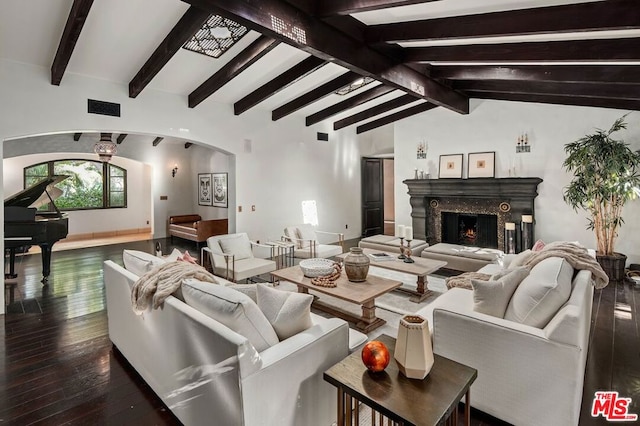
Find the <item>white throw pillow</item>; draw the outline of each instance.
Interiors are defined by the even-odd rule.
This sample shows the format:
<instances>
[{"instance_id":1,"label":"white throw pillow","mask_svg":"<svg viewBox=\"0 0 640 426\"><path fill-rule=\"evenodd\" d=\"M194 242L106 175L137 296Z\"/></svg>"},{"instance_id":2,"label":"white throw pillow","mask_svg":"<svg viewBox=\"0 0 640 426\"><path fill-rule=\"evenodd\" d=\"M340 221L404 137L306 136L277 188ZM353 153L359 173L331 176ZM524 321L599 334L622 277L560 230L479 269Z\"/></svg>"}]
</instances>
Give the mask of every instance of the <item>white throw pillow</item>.
<instances>
[{"instance_id":1,"label":"white throw pillow","mask_svg":"<svg viewBox=\"0 0 640 426\"><path fill-rule=\"evenodd\" d=\"M307 248L311 245L310 241L316 241L316 244L318 244L317 240L317 236L315 232L315 228L310 224L302 224L297 227L299 235L302 240L302 248Z\"/></svg>"},{"instance_id":2,"label":"white throw pillow","mask_svg":"<svg viewBox=\"0 0 640 426\"><path fill-rule=\"evenodd\" d=\"M284 233L286 237L292 238L291 242L293 242L296 246L296 248L301 248L303 247L303 243L304 242L300 241L301 237L300 233L297 227L293 226L289 226L291 227L285 227L284 229Z\"/></svg>"},{"instance_id":3,"label":"white throw pillow","mask_svg":"<svg viewBox=\"0 0 640 426\"><path fill-rule=\"evenodd\" d=\"M505 319L539 328L544 328L557 312L569 299L572 287L573 268L564 258L550 257L538 263L531 271L528 277L524 279L513 295L505 314Z\"/></svg>"},{"instance_id":4,"label":"white throw pillow","mask_svg":"<svg viewBox=\"0 0 640 426\"><path fill-rule=\"evenodd\" d=\"M140 277L147 273L156 266L165 263L165 260L145 252L134 250L129 250L125 249L123 252L123 261L125 269Z\"/></svg>"},{"instance_id":5,"label":"white throw pillow","mask_svg":"<svg viewBox=\"0 0 640 426\"><path fill-rule=\"evenodd\" d=\"M258 305L272 326L281 341L298 333L312 326L310 311L310 307L313 300L312 295L279 290L260 284L257 287L257 297Z\"/></svg>"},{"instance_id":6,"label":"white throw pillow","mask_svg":"<svg viewBox=\"0 0 640 426\"><path fill-rule=\"evenodd\" d=\"M242 293L250 297L253 301L257 303L257 284L239 284L233 283L226 286Z\"/></svg>"},{"instance_id":7,"label":"white throw pillow","mask_svg":"<svg viewBox=\"0 0 640 426\"><path fill-rule=\"evenodd\" d=\"M182 258L183 255L178 249L174 248L171 254L167 256L164 260L167 262L178 261L179 258Z\"/></svg>"},{"instance_id":8,"label":"white throw pillow","mask_svg":"<svg viewBox=\"0 0 640 426\"><path fill-rule=\"evenodd\" d=\"M503 318L509 302L518 286L529 273L527 268L521 267L511 271L497 280L485 281L471 279L471 284L473 289L474 305L474 311L500 318Z\"/></svg>"},{"instance_id":9,"label":"white throw pillow","mask_svg":"<svg viewBox=\"0 0 640 426\"><path fill-rule=\"evenodd\" d=\"M233 254L236 261L253 257L250 241L246 235L237 235L239 236L228 238L220 239L219 243L223 253L228 254Z\"/></svg>"},{"instance_id":10,"label":"white throw pillow","mask_svg":"<svg viewBox=\"0 0 640 426\"><path fill-rule=\"evenodd\" d=\"M231 288L190 279L184 281L182 285L182 292L185 302L199 311L223 324L237 333L247 338L257 351L260 352L278 343L278 338L272 326L253 300L248 296Z\"/></svg>"},{"instance_id":11,"label":"white throw pillow","mask_svg":"<svg viewBox=\"0 0 640 426\"><path fill-rule=\"evenodd\" d=\"M519 267L525 264L534 253L529 249L526 250L518 254L513 258L509 264L505 264L505 268L506 267L511 269Z\"/></svg>"}]
</instances>

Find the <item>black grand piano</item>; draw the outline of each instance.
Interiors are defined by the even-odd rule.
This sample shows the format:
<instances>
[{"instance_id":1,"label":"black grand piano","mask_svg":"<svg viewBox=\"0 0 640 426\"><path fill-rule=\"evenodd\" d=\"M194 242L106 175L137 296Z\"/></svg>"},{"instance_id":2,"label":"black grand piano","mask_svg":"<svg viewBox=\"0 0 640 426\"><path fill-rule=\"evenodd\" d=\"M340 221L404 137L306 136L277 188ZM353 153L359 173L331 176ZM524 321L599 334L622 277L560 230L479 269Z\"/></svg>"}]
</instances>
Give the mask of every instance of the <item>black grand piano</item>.
<instances>
[{"instance_id":1,"label":"black grand piano","mask_svg":"<svg viewBox=\"0 0 640 426\"><path fill-rule=\"evenodd\" d=\"M41 248L43 276L42 283L47 283L50 272L52 245L56 242L66 237L68 233L68 213L61 213L55 204L54 199L62 192L54 186L68 176L54 176L43 180L20 192L11 196L4 200L4 236L5 250L9 250L9 273L4 277L15 278L15 257L16 249L33 245L37 245ZM55 210L54 212L42 211L37 211L37 207L50 201Z\"/></svg>"}]
</instances>

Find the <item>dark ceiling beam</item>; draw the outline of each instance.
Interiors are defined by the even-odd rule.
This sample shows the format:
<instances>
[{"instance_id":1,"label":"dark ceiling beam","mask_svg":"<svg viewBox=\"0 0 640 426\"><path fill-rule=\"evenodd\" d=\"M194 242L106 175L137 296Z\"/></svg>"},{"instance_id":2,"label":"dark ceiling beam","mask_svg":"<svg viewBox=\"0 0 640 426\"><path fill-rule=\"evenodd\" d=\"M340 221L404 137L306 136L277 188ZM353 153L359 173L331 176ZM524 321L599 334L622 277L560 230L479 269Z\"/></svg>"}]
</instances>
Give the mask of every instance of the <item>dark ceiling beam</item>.
<instances>
[{"instance_id":1,"label":"dark ceiling beam","mask_svg":"<svg viewBox=\"0 0 640 426\"><path fill-rule=\"evenodd\" d=\"M73 138L73 140L77 142L77 140L78 142L82 134L81 132L79 133L74 133Z\"/></svg>"},{"instance_id":2,"label":"dark ceiling beam","mask_svg":"<svg viewBox=\"0 0 640 426\"><path fill-rule=\"evenodd\" d=\"M385 9L395 7L431 2L436 0L324 0L317 2L316 10L316 14L321 17L336 15L346 15L355 13Z\"/></svg>"},{"instance_id":3,"label":"dark ceiling beam","mask_svg":"<svg viewBox=\"0 0 640 426\"><path fill-rule=\"evenodd\" d=\"M161 137L156 137L152 143L153 146L155 147L165 138Z\"/></svg>"},{"instance_id":4,"label":"dark ceiling beam","mask_svg":"<svg viewBox=\"0 0 640 426\"><path fill-rule=\"evenodd\" d=\"M56 54L51 67L51 85L60 85L61 81L81 32L89 13L94 0L74 0L61 37Z\"/></svg>"},{"instance_id":5,"label":"dark ceiling beam","mask_svg":"<svg viewBox=\"0 0 640 426\"><path fill-rule=\"evenodd\" d=\"M432 109L438 106L425 102L422 103L408 108L361 125L356 128L356 133L358 134L383 126L397 121Z\"/></svg>"},{"instance_id":6,"label":"dark ceiling beam","mask_svg":"<svg viewBox=\"0 0 640 426\"><path fill-rule=\"evenodd\" d=\"M454 80L519 80L542 81L589 82L632 83L640 83L640 66L628 65L529 65L515 66L454 65L450 66L432 66L430 72L431 78Z\"/></svg>"},{"instance_id":7,"label":"dark ceiling beam","mask_svg":"<svg viewBox=\"0 0 640 426\"><path fill-rule=\"evenodd\" d=\"M267 36L262 35L253 42L241 52L233 58L219 70L192 92L188 97L189 108L193 108L210 96L261 58L273 49L279 42Z\"/></svg>"},{"instance_id":8,"label":"dark ceiling beam","mask_svg":"<svg viewBox=\"0 0 640 426\"><path fill-rule=\"evenodd\" d=\"M549 95L521 94L481 92L466 92L473 98L525 102L555 104L561 105L580 106L598 107L615 109L632 110L640 111L640 101L636 100L620 99L593 98L569 96Z\"/></svg>"},{"instance_id":9,"label":"dark ceiling beam","mask_svg":"<svg viewBox=\"0 0 640 426\"><path fill-rule=\"evenodd\" d=\"M282 90L325 65L327 62L322 59L313 56L312 55L281 74L235 103L234 104L234 114L239 115L271 96Z\"/></svg>"},{"instance_id":10,"label":"dark ceiling beam","mask_svg":"<svg viewBox=\"0 0 640 426\"><path fill-rule=\"evenodd\" d=\"M190 148L190 147L194 144L190 142L186 142L184 145L185 150L186 149Z\"/></svg>"},{"instance_id":11,"label":"dark ceiling beam","mask_svg":"<svg viewBox=\"0 0 640 426\"><path fill-rule=\"evenodd\" d=\"M134 98L138 96L141 92L152 80L183 45L202 27L211 14L194 7L190 7L171 30L138 72L134 78L129 82L129 97Z\"/></svg>"},{"instance_id":12,"label":"dark ceiling beam","mask_svg":"<svg viewBox=\"0 0 640 426\"><path fill-rule=\"evenodd\" d=\"M357 73L350 71L347 72L317 87L279 107L272 111L272 120L275 121L327 96L361 78Z\"/></svg>"},{"instance_id":13,"label":"dark ceiling beam","mask_svg":"<svg viewBox=\"0 0 640 426\"><path fill-rule=\"evenodd\" d=\"M603 39L514 43L419 47L411 47L405 48L405 61L410 62L490 62L565 61L599 61L597 62L640 60L640 38L619 38L615 39Z\"/></svg>"},{"instance_id":14,"label":"dark ceiling beam","mask_svg":"<svg viewBox=\"0 0 640 426\"><path fill-rule=\"evenodd\" d=\"M117 144L121 144L125 139L128 135L129 134L121 134L117 137L117 141L116 139Z\"/></svg>"},{"instance_id":15,"label":"dark ceiling beam","mask_svg":"<svg viewBox=\"0 0 640 426\"><path fill-rule=\"evenodd\" d=\"M536 8L471 15L374 25L368 27L365 31L365 39L368 43L422 41L428 40L527 35L626 29L640 28L640 7L636 0L610 0L605 1Z\"/></svg>"},{"instance_id":16,"label":"dark ceiling beam","mask_svg":"<svg viewBox=\"0 0 640 426\"><path fill-rule=\"evenodd\" d=\"M352 96L336 104L330 106L309 116L306 117L306 126L313 125L339 113L355 107L396 90L381 84L358 94Z\"/></svg>"},{"instance_id":17,"label":"dark ceiling beam","mask_svg":"<svg viewBox=\"0 0 640 426\"><path fill-rule=\"evenodd\" d=\"M406 94L389 101L379 104L373 107L337 121L333 125L333 130L338 130L361 121L366 120L380 114L384 113L393 109L401 107L417 101L418 99L408 94Z\"/></svg>"},{"instance_id":18,"label":"dark ceiling beam","mask_svg":"<svg viewBox=\"0 0 640 426\"><path fill-rule=\"evenodd\" d=\"M454 88L465 91L499 93L510 93L541 94L584 97L609 98L622 99L631 99L640 100L640 84L633 84L589 83L544 82L528 81L516 81L510 80L506 81L496 80L458 80L454 82Z\"/></svg>"},{"instance_id":19,"label":"dark ceiling beam","mask_svg":"<svg viewBox=\"0 0 640 426\"><path fill-rule=\"evenodd\" d=\"M401 64L389 57L373 49L317 18L306 14L296 7L281 0L263 0L259 2L250 0L183 0L189 3L213 13L220 13L249 28L287 43L315 56L334 62L363 76L371 76L382 82L405 92L460 113L468 114L469 110L468 98L437 82L407 65Z\"/></svg>"}]
</instances>

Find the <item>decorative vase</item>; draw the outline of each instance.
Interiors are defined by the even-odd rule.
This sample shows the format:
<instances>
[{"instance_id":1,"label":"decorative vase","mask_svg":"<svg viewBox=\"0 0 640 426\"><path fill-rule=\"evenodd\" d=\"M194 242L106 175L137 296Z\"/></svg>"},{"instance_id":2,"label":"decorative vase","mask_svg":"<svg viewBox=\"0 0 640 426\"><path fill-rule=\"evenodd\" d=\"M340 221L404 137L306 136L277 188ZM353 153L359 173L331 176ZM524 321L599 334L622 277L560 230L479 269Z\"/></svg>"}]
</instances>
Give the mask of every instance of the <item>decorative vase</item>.
<instances>
[{"instance_id":1,"label":"decorative vase","mask_svg":"<svg viewBox=\"0 0 640 426\"><path fill-rule=\"evenodd\" d=\"M394 357L402 374L409 378L423 380L430 371L434 363L434 359L429 329L427 320L418 315L408 315L403 317L400 321L394 355Z\"/></svg>"},{"instance_id":2,"label":"decorative vase","mask_svg":"<svg viewBox=\"0 0 640 426\"><path fill-rule=\"evenodd\" d=\"M344 267L348 280L352 282L361 282L365 281L367 276L370 262L370 258L363 253L362 248L356 247L350 248L350 253L345 256L344 261Z\"/></svg>"}]
</instances>

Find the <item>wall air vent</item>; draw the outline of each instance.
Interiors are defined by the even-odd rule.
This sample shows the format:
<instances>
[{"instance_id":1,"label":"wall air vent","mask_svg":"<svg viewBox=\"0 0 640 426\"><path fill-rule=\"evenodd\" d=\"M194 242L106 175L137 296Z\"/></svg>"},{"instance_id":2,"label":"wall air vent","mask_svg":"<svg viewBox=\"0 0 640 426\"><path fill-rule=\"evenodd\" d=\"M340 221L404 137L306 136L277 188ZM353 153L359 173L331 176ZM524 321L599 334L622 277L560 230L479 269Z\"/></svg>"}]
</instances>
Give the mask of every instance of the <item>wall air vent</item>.
<instances>
[{"instance_id":1,"label":"wall air vent","mask_svg":"<svg viewBox=\"0 0 640 426\"><path fill-rule=\"evenodd\" d=\"M320 141L328 141L329 139L328 133L321 132L317 132L317 140Z\"/></svg>"},{"instance_id":2,"label":"wall air vent","mask_svg":"<svg viewBox=\"0 0 640 426\"><path fill-rule=\"evenodd\" d=\"M88 113L104 115L118 117L120 117L120 104L103 101L88 99Z\"/></svg>"}]
</instances>

